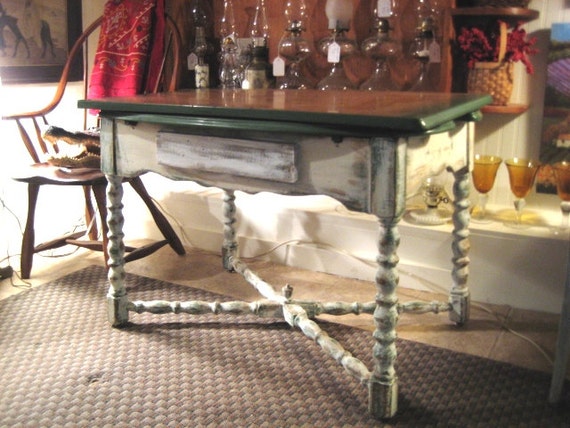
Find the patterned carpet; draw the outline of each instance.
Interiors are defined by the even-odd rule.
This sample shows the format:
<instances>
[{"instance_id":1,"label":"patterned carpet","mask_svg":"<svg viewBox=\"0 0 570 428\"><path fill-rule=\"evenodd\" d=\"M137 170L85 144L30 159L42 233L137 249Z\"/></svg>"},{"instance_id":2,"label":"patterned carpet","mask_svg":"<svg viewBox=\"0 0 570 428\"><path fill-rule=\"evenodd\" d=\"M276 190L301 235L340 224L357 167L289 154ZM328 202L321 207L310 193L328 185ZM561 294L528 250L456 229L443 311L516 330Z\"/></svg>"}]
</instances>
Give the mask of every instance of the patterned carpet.
<instances>
[{"instance_id":1,"label":"patterned carpet","mask_svg":"<svg viewBox=\"0 0 570 428\"><path fill-rule=\"evenodd\" d=\"M106 272L101 267L91 267L0 302L0 427L128 427L150 426L195 427L363 427L372 426L417 427L570 427L568 384L562 406L553 409L546 401L550 379L547 374L398 339L399 411L396 417L384 424L371 418L367 411L367 389L352 378L314 343L279 320L211 315L193 318L189 315L131 315L132 325L120 330L111 328L106 320ZM136 299L203 300L226 300L221 296L191 288L129 274L129 294ZM335 324L321 323L329 334L371 368L371 333Z\"/></svg>"}]
</instances>

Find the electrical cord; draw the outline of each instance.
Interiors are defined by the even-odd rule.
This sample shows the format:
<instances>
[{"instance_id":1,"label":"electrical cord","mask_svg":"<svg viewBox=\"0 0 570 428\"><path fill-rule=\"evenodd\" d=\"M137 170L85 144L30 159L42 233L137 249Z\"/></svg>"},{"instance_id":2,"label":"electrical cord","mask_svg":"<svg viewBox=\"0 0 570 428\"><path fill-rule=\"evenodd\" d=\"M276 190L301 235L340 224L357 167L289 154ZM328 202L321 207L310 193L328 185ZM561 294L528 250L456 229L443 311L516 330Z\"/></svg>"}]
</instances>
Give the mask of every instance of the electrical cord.
<instances>
[{"instance_id":1,"label":"electrical cord","mask_svg":"<svg viewBox=\"0 0 570 428\"><path fill-rule=\"evenodd\" d=\"M299 239L291 239L280 243L268 250L249 257L244 257L244 259L258 259L269 255L284 246L293 244L300 246L306 245L335 252L346 256L372 267L377 266L376 262L359 257L345 250L339 249L332 245L314 241ZM494 316L502 329L527 342L533 346L544 358L552 367L554 363L553 360L541 346L530 338L518 332L507 325L507 322L514 308L508 306L509 311L504 320L494 311L482 304L476 303L470 303L474 306ZM399 267L399 272L417 280L423 284L426 288L433 292L447 294L447 290L439 285L420 277L412 272L406 271ZM154 202L160 210L174 222L175 222L184 239L190 246L194 246L186 233L181 223L160 204L157 200L153 198ZM15 219L23 235L21 224L18 218L13 211L9 209L2 198L0 199L3 209L6 209ZM0 279L9 274L11 279L14 272L10 265L5 268L0 268ZM31 283L24 281L16 272L16 274L23 284L16 284L11 280L13 286L20 287L31 288ZM344 214L353 213L340 204L335 209L336 212ZM49 257L64 257L72 254L79 249L76 248L72 251L65 254L46 256ZM94 215L88 230L93 226L96 216ZM9 260L13 256L8 256L0 261ZM79 225L74 228L76 231Z\"/></svg>"},{"instance_id":2,"label":"electrical cord","mask_svg":"<svg viewBox=\"0 0 570 428\"><path fill-rule=\"evenodd\" d=\"M495 311L482 304L471 302L471 305L480 309L494 316L501 329L527 342L531 345L540 353L551 367L554 363L553 358L537 343L527 336L518 332L507 325L507 321L510 317L513 311L512 307L507 305L508 312L503 321ZM317 242L297 239L292 239L283 242L275 246L269 250L246 258L251 260L267 256L278 249L284 246L293 244L298 245L310 245L317 248L331 250L340 254L349 256L353 259L372 267L377 266L376 262L356 256L344 250L340 250L331 245ZM404 269L398 266L398 271L402 274L415 279L421 283L432 292L443 294L447 294L448 291L443 287ZM566 377L570 380L570 374Z\"/></svg>"}]
</instances>

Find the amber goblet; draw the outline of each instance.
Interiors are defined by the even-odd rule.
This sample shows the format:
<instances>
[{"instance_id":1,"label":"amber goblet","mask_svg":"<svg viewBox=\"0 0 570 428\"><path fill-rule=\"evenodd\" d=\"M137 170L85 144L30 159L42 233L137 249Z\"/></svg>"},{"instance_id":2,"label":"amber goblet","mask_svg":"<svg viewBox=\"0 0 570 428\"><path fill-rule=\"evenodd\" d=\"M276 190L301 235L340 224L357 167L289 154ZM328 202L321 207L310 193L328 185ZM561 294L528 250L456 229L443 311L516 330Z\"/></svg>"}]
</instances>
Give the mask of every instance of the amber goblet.
<instances>
[{"instance_id":1,"label":"amber goblet","mask_svg":"<svg viewBox=\"0 0 570 428\"><path fill-rule=\"evenodd\" d=\"M523 209L526 204L525 199L534 185L535 178L540 165L538 161L521 158L515 158L505 161L508 171L510 186L511 190L515 197L514 205L516 213L516 221L510 226L517 227L523 227L522 216Z\"/></svg>"},{"instance_id":2,"label":"amber goblet","mask_svg":"<svg viewBox=\"0 0 570 428\"><path fill-rule=\"evenodd\" d=\"M570 226L570 162L566 161L560 162L553 165L553 169L557 187L557 193L561 201L560 206L562 213L562 218L559 230L560 232L564 232L568 230Z\"/></svg>"},{"instance_id":3,"label":"amber goblet","mask_svg":"<svg viewBox=\"0 0 570 428\"><path fill-rule=\"evenodd\" d=\"M475 154L474 164L472 172L472 176L473 184L478 193L480 210L472 218L474 221L483 223L486 222L490 222L486 215L486 206L488 199L488 194L494 185L497 172L499 167L502 162L502 158L494 155L483 155Z\"/></svg>"}]
</instances>

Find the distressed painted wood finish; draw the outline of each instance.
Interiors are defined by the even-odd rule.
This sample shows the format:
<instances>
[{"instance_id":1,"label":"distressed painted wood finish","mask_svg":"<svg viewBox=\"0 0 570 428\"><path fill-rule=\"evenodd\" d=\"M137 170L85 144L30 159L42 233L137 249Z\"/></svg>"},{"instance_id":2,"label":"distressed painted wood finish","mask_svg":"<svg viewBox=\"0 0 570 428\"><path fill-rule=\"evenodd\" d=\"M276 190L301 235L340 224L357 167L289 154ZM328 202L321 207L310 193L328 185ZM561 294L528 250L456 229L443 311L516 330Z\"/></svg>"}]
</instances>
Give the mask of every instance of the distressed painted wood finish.
<instances>
[{"instance_id":1,"label":"distressed painted wood finish","mask_svg":"<svg viewBox=\"0 0 570 428\"><path fill-rule=\"evenodd\" d=\"M468 266L469 235L468 184L473 138L473 126L464 122L478 117L477 110L490 100L486 97L445 94L374 94L301 91L198 91L147 97L82 102L82 106L102 110L102 167L108 176L110 255L108 300L110 321L115 327L127 324L129 312L206 314L217 313L241 315L280 316L317 343L352 375L369 387L369 411L378 419L391 418L397 411L398 385L395 364L397 353L395 342L398 317L402 313L449 312L451 320L459 325L467 322L469 313ZM262 279L239 259L235 225L236 220L235 189L253 192L266 190L286 194L324 194L337 198L351 208L376 215L379 222L378 250L375 299L369 302L318 302L293 300L291 287L287 285L280 291ZM153 171L170 178L191 180L225 189L223 203L223 267L240 274L263 296L258 302L203 302L129 301L126 293L123 249L122 178ZM397 225L405 210L406 195L416 191L424 178L446 169L454 175L453 256L452 284L448 302L412 302L399 305L397 296L399 235ZM349 314L372 313L375 325L373 352L374 366L369 370L323 331L313 319L320 314ZM255 153L252 163L269 153L268 165L256 166L256 174L244 173L231 164L236 157L247 167L248 160L240 151L245 147ZM269 173L278 164L295 174L283 175ZM209 141L218 148L208 147Z\"/></svg>"}]
</instances>

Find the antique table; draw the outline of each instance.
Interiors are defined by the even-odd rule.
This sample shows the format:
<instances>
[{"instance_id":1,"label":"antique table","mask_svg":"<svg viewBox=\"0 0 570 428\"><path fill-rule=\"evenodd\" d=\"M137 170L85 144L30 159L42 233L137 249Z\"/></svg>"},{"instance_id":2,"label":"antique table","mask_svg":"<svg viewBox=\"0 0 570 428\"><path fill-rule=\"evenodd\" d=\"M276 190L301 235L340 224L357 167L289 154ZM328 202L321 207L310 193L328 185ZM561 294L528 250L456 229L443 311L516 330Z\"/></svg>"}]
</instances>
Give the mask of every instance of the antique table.
<instances>
[{"instance_id":1,"label":"antique table","mask_svg":"<svg viewBox=\"0 0 570 428\"><path fill-rule=\"evenodd\" d=\"M469 174L472 157L474 121L480 118L479 109L491 101L490 96L461 94L384 93L361 91L332 91L226 90L210 89L121 98L79 101L79 107L101 110L102 169L108 177L109 269L109 317L113 326L119 327L127 323L130 312L206 314L215 313L278 315L315 341L353 376L367 386L369 391L369 410L375 418L390 418L396 413L398 393L394 365L396 357L396 324L400 312L448 312L452 322L463 325L469 318L468 268ZM360 303L299 301L294 299L290 287L278 291L252 271L239 259L234 224L236 220L234 194L237 189L248 192L270 191L282 194L324 194L336 198L351 209L376 215L380 223L378 245L378 271L375 278L376 292L369 302ZM123 251L122 179L146 172L151 171L176 180L189 180L224 189L224 224L223 263L226 270L240 272L263 298L256 302L202 302L130 301L126 293ZM397 224L404 213L407 195L417 192L426 177L447 170L454 175L453 196L454 201L451 287L448 302L416 302L400 304L396 295L399 234ZM323 313L338 315L368 313L373 315L375 330L371 339L374 367L370 370L321 329L313 319Z\"/></svg>"}]
</instances>

